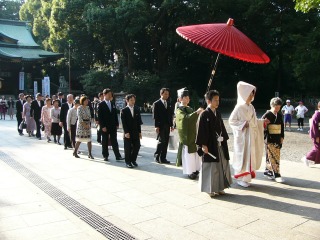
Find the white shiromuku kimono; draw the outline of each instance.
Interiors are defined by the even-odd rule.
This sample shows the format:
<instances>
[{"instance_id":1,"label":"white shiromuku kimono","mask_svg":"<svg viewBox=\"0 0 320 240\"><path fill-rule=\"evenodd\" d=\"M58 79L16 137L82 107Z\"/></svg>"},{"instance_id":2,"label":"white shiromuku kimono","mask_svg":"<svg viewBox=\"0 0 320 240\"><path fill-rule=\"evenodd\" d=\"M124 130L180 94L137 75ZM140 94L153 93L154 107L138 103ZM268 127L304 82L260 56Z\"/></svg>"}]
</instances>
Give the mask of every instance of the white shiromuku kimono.
<instances>
[{"instance_id":1,"label":"white shiromuku kimono","mask_svg":"<svg viewBox=\"0 0 320 240\"><path fill-rule=\"evenodd\" d=\"M257 119L255 110L252 104L249 105L245 103L252 91L257 89L256 87L250 84L241 81L237 84L238 102L229 119L229 123L233 131L234 137L234 155L233 159L234 177L238 180L246 182L250 182L252 178L255 178L255 171L259 169L261 165L264 145L264 120ZM244 128L247 121L249 124L249 128Z\"/></svg>"}]
</instances>

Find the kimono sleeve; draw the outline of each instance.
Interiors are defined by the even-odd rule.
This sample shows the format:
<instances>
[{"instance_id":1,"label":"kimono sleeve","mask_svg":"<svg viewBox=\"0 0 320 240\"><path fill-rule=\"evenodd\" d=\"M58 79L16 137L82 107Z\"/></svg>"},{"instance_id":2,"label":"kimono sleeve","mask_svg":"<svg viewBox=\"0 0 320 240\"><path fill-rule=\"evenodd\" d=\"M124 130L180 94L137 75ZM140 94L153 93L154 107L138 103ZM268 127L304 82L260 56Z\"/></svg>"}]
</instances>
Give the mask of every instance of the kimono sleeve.
<instances>
[{"instance_id":1,"label":"kimono sleeve","mask_svg":"<svg viewBox=\"0 0 320 240\"><path fill-rule=\"evenodd\" d=\"M242 110L238 107L236 107L232 112L229 118L229 123L232 129L234 130L238 130L238 131L242 130L246 122L245 120L241 119L240 112Z\"/></svg>"},{"instance_id":2,"label":"kimono sleeve","mask_svg":"<svg viewBox=\"0 0 320 240\"><path fill-rule=\"evenodd\" d=\"M196 144L200 146L205 145L207 146L209 141L209 134L210 130L209 127L210 127L209 123L210 123L208 114L206 113L208 112L203 112L200 116L197 125L197 129Z\"/></svg>"}]
</instances>

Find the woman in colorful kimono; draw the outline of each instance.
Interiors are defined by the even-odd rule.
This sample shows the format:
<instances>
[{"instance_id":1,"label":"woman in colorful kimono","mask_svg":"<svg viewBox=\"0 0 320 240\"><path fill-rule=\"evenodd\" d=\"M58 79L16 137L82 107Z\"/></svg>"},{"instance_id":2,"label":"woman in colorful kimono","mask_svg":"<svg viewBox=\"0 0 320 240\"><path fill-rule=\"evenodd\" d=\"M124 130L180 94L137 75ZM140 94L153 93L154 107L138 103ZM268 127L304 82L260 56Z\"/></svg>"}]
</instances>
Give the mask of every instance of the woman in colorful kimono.
<instances>
[{"instance_id":1,"label":"woman in colorful kimono","mask_svg":"<svg viewBox=\"0 0 320 240\"><path fill-rule=\"evenodd\" d=\"M51 115L52 104L52 100L49 98L47 98L46 101L46 105L42 107L41 117L41 121L44 126L44 130L45 136L47 140L48 144L51 140L51 132L52 120L50 115Z\"/></svg>"},{"instance_id":2,"label":"woman in colorful kimono","mask_svg":"<svg viewBox=\"0 0 320 240\"><path fill-rule=\"evenodd\" d=\"M264 174L264 176L270 179L274 179L277 183L283 183L284 179L281 177L280 170L280 152L284 138L284 128L283 117L280 111L282 104L282 100L277 97L271 99L270 104L271 109L266 112L262 117L262 119L267 119L271 122L266 126L265 131L266 157L266 168Z\"/></svg>"},{"instance_id":3,"label":"woman in colorful kimono","mask_svg":"<svg viewBox=\"0 0 320 240\"><path fill-rule=\"evenodd\" d=\"M309 166L309 163L320 164L320 140L319 142L320 134L320 102L318 102L318 111L317 109L310 120L311 122L310 128L310 132L309 133L314 145L311 151L304 157L302 159L306 166Z\"/></svg>"}]
</instances>

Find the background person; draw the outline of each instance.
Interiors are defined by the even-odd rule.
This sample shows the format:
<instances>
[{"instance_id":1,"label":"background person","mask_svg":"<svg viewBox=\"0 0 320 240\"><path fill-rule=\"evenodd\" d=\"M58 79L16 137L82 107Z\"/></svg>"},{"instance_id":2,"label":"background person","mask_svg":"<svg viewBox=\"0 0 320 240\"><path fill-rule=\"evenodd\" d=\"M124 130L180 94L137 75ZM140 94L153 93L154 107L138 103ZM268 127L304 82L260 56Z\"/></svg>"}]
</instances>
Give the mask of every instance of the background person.
<instances>
[{"instance_id":1,"label":"background person","mask_svg":"<svg viewBox=\"0 0 320 240\"><path fill-rule=\"evenodd\" d=\"M44 103L42 99L42 95L39 93L36 94L36 99L32 101L31 106L30 116L33 117L36 124L36 136L40 141L41 139L41 123L40 118L41 120L41 114L42 108L44 105Z\"/></svg>"},{"instance_id":2,"label":"background person","mask_svg":"<svg viewBox=\"0 0 320 240\"><path fill-rule=\"evenodd\" d=\"M291 126L292 118L294 111L295 111L293 105L292 107L291 103L289 99L287 100L286 101L286 105L283 106L281 110L284 116L285 128L286 131L287 127L287 122L289 126L289 131L291 131Z\"/></svg>"},{"instance_id":3,"label":"background person","mask_svg":"<svg viewBox=\"0 0 320 240\"><path fill-rule=\"evenodd\" d=\"M79 100L78 98L74 100L74 104L73 108L69 109L69 110L67 114L67 127L69 134L71 142L73 148L75 148L76 139L76 135L77 117L77 110L80 105L80 98Z\"/></svg>"},{"instance_id":4,"label":"background person","mask_svg":"<svg viewBox=\"0 0 320 240\"><path fill-rule=\"evenodd\" d=\"M53 106L50 111L50 116L52 120L51 131L51 135L55 136L54 137L54 143L56 143L59 145L61 145L60 140L62 133L62 129L59 124L60 120L60 111L59 102L61 102L57 99L53 101Z\"/></svg>"},{"instance_id":5,"label":"background person","mask_svg":"<svg viewBox=\"0 0 320 240\"><path fill-rule=\"evenodd\" d=\"M51 140L51 131L52 121L51 117L52 101L50 98L47 98L45 101L46 105L44 106L43 106L41 114L41 121L44 127L44 131L45 139L46 137L48 144Z\"/></svg>"},{"instance_id":6,"label":"background person","mask_svg":"<svg viewBox=\"0 0 320 240\"><path fill-rule=\"evenodd\" d=\"M16 117L18 125L18 131L20 136L24 135L23 132L23 130L20 130L19 127L23 119L22 117L23 111L23 106L25 102L26 102L24 98L25 98L23 93L21 93L19 94L19 98L16 102Z\"/></svg>"},{"instance_id":7,"label":"background person","mask_svg":"<svg viewBox=\"0 0 320 240\"><path fill-rule=\"evenodd\" d=\"M171 106L168 101L170 92L168 88L162 88L160 91L160 99L153 103L153 116L155 128L156 133L158 142L156 150L154 154L154 158L157 163L161 163L170 164L170 162L166 159L169 140L170 129L172 131L174 130L173 125L173 111Z\"/></svg>"},{"instance_id":8,"label":"background person","mask_svg":"<svg viewBox=\"0 0 320 240\"><path fill-rule=\"evenodd\" d=\"M31 95L27 95L26 97L26 101L23 106L23 116L22 116L25 120L26 126L27 124L26 130L29 136L30 137L35 135L33 133L36 128L36 124L33 118L32 118L30 113L31 109L32 96Z\"/></svg>"},{"instance_id":9,"label":"background person","mask_svg":"<svg viewBox=\"0 0 320 240\"><path fill-rule=\"evenodd\" d=\"M7 102L5 98L5 96L2 96L0 100L0 118L1 116L0 120L2 120L3 117L5 121L5 117L7 112Z\"/></svg>"},{"instance_id":10,"label":"background person","mask_svg":"<svg viewBox=\"0 0 320 240\"><path fill-rule=\"evenodd\" d=\"M13 99L11 98L13 97L9 97L9 100L7 101L8 111L9 112L7 112L10 117L10 120L13 120L14 111L14 107L15 103Z\"/></svg>"},{"instance_id":11,"label":"background person","mask_svg":"<svg viewBox=\"0 0 320 240\"><path fill-rule=\"evenodd\" d=\"M74 102L73 96L72 94L68 94L67 97L67 101L63 103L62 103L61 107L60 116L60 121L59 125L63 128L64 136L64 148L65 150L68 148L72 148L71 144L70 139L69 133L67 127L67 114L70 108L71 109L73 106L73 100Z\"/></svg>"},{"instance_id":12,"label":"background person","mask_svg":"<svg viewBox=\"0 0 320 240\"><path fill-rule=\"evenodd\" d=\"M77 110L77 117L78 119L76 131L76 142L74 151L73 155L77 158L79 158L78 154L78 150L81 143L82 142L87 142L88 152L88 158L93 159L95 158L92 155L92 147L91 136L92 138L91 131L91 114L89 106L88 107L89 102L87 97L83 95L80 99L80 105Z\"/></svg>"},{"instance_id":13,"label":"background person","mask_svg":"<svg viewBox=\"0 0 320 240\"><path fill-rule=\"evenodd\" d=\"M303 131L304 123L304 121L305 113L308 112L308 109L304 106L302 101L299 101L299 105L295 108L295 110L297 113L297 114L298 128L297 130L299 131Z\"/></svg>"}]
</instances>

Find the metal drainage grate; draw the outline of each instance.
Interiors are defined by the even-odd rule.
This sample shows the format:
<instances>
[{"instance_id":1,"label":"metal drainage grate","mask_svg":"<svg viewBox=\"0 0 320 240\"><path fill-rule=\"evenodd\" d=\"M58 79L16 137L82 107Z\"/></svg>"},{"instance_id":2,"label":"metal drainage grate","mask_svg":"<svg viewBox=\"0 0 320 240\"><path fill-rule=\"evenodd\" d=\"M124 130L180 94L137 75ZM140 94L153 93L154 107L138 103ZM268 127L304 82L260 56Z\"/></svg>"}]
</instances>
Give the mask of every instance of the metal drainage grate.
<instances>
[{"instance_id":1,"label":"metal drainage grate","mask_svg":"<svg viewBox=\"0 0 320 240\"><path fill-rule=\"evenodd\" d=\"M89 209L54 186L41 177L37 174L30 170L20 163L8 155L0 151L0 160L1 160L18 172L35 185L48 195L66 208L75 215L88 224L104 236L109 239L116 240L131 240L136 239L135 237L122 230L106 220L102 217Z\"/></svg>"}]
</instances>

